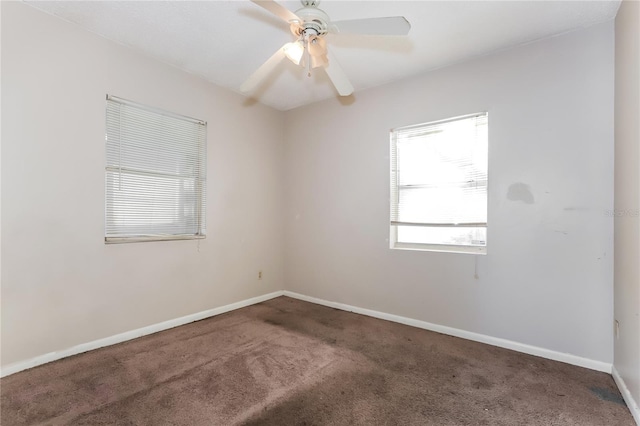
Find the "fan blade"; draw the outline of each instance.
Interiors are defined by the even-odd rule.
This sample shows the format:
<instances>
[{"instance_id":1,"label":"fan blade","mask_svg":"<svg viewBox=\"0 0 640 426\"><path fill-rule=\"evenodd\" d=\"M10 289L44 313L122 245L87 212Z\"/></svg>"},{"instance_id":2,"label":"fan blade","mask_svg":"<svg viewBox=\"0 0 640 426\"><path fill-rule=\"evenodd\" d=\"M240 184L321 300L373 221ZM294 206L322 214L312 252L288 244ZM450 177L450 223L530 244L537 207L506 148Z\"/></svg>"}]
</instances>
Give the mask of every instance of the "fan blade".
<instances>
[{"instance_id":1,"label":"fan blade","mask_svg":"<svg viewBox=\"0 0 640 426\"><path fill-rule=\"evenodd\" d=\"M374 35L393 35L402 36L408 34L411 26L407 19L401 16L396 17L388 17L361 19L332 22L331 31L340 34L351 34Z\"/></svg>"},{"instance_id":2,"label":"fan blade","mask_svg":"<svg viewBox=\"0 0 640 426\"><path fill-rule=\"evenodd\" d=\"M272 0L250 0L255 4L262 7L273 14L277 16L289 24L293 21L300 23L304 22L297 15L278 3Z\"/></svg>"},{"instance_id":3,"label":"fan blade","mask_svg":"<svg viewBox=\"0 0 640 426\"><path fill-rule=\"evenodd\" d=\"M248 93L254 90L262 80L268 76L285 57L285 49L290 43L286 43L283 47L279 49L265 62L240 86L240 91L244 93Z\"/></svg>"},{"instance_id":4,"label":"fan blade","mask_svg":"<svg viewBox=\"0 0 640 426\"><path fill-rule=\"evenodd\" d=\"M328 63L325 67L325 71L340 95L343 96L348 96L352 94L354 90L353 87L339 64L331 52L327 52Z\"/></svg>"}]
</instances>

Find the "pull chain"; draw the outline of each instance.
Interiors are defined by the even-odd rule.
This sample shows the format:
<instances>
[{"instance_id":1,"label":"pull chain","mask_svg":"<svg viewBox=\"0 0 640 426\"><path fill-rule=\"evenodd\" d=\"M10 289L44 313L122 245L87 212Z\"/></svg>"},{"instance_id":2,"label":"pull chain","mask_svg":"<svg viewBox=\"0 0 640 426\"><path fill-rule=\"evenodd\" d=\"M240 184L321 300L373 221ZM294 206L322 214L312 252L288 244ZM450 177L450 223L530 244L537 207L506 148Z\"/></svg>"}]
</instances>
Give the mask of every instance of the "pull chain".
<instances>
[{"instance_id":1,"label":"pull chain","mask_svg":"<svg viewBox=\"0 0 640 426\"><path fill-rule=\"evenodd\" d=\"M311 62L310 47L310 43L311 43L309 38L308 35L305 35L306 46L305 50L306 56L306 61L307 73L308 77L311 77Z\"/></svg>"}]
</instances>

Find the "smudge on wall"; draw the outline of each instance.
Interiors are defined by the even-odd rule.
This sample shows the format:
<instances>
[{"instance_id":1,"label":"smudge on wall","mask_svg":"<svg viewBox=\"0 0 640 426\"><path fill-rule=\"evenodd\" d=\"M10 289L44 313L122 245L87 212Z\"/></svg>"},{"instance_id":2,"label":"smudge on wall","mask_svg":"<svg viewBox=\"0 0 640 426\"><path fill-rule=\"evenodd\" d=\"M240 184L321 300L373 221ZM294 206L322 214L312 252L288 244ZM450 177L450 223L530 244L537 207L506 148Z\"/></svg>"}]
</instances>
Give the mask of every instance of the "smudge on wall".
<instances>
[{"instance_id":1,"label":"smudge on wall","mask_svg":"<svg viewBox=\"0 0 640 426\"><path fill-rule=\"evenodd\" d=\"M520 201L526 204L534 204L534 197L531 191L530 186L524 183L517 182L510 185L507 192L507 198L512 201Z\"/></svg>"}]
</instances>

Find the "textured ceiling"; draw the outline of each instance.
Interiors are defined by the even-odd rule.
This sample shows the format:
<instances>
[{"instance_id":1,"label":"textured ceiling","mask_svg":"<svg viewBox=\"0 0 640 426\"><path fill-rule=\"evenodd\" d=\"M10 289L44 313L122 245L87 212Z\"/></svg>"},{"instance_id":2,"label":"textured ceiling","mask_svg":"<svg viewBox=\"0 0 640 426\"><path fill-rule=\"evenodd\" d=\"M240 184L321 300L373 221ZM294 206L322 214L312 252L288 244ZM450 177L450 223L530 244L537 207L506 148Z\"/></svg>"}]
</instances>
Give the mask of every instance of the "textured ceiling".
<instances>
[{"instance_id":1,"label":"textured ceiling","mask_svg":"<svg viewBox=\"0 0 640 426\"><path fill-rule=\"evenodd\" d=\"M324 0L319 6L334 20L403 15L413 25L408 37L394 37L327 35L329 46L353 84L356 97L358 91L498 50L606 21L615 17L620 1L376 1L338 1ZM27 1L30 5L79 25L88 30L123 44L237 92L243 81L281 46L293 38L286 23L271 15L265 10L247 1ZM285 59L253 95L261 102L281 110L286 110L337 95L323 71L318 69L309 79L303 69ZM302 6L298 1L282 1L284 6L294 11Z\"/></svg>"}]
</instances>

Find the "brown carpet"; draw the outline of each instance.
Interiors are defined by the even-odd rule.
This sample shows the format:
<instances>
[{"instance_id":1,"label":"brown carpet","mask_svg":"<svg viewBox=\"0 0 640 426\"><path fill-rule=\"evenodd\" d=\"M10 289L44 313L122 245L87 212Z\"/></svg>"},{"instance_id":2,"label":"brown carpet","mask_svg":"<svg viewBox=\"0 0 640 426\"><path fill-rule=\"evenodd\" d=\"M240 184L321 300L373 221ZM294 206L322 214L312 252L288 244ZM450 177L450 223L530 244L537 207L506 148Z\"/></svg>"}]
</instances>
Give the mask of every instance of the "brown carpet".
<instances>
[{"instance_id":1,"label":"brown carpet","mask_svg":"<svg viewBox=\"0 0 640 426\"><path fill-rule=\"evenodd\" d=\"M9 376L1 380L1 421L4 426L32 424L123 425L510 425L635 425L610 375L503 349L282 297L260 304L125 343L82 354Z\"/></svg>"}]
</instances>

